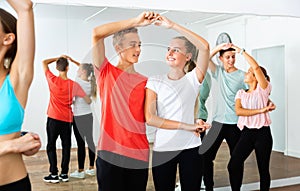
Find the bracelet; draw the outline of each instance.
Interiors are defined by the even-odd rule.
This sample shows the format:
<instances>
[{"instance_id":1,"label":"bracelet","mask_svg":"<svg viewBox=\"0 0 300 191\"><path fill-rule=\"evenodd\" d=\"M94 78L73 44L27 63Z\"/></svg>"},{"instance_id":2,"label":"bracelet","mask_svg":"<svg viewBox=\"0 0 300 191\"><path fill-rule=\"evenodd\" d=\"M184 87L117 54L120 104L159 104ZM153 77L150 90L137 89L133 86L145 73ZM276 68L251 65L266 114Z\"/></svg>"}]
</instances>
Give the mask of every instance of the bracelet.
<instances>
[{"instance_id":1,"label":"bracelet","mask_svg":"<svg viewBox=\"0 0 300 191\"><path fill-rule=\"evenodd\" d=\"M244 51L245 53L245 49L243 47L240 51L240 53L242 56Z\"/></svg>"}]
</instances>

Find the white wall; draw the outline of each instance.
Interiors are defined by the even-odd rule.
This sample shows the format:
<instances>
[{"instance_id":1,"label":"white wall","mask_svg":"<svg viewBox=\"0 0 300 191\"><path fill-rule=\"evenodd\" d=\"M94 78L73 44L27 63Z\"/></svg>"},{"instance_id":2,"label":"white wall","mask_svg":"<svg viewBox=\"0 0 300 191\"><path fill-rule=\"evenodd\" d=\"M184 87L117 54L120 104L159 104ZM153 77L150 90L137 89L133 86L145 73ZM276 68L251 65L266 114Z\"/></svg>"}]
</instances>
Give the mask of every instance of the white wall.
<instances>
[{"instance_id":1,"label":"white wall","mask_svg":"<svg viewBox=\"0 0 300 191\"><path fill-rule=\"evenodd\" d=\"M300 132L298 129L297 122L299 103L297 99L300 93L297 85L299 72L297 63L298 59L299 50L298 46L300 42L299 34L300 18L289 18L249 17L242 18L210 25L206 27L196 24L188 27L204 36L211 43L211 48L215 46L215 41L219 33L224 32L228 32L235 43L249 50L280 45L284 45L286 49L285 55L286 87L284 90L286 94L286 114L286 128L286 140L285 153L292 156L300 157L300 150L298 146L300 143L298 136ZM45 149L46 141L46 112L49 99L49 92L41 64L42 60L46 58L67 54L80 61L90 62L91 35L92 27L109 21L103 20L92 20L85 22L81 19L70 19L66 12L64 17L58 17L56 12L43 6L38 5L35 9L36 46L35 69L35 74L33 83L30 92L23 129L36 132L40 134L43 145L42 149ZM169 30L155 28L151 26L149 27L140 29L141 38L144 45L139 64L135 67L144 75L150 75L164 73L168 70L164 62L164 49L172 36L177 34ZM238 57L237 63L239 68L246 70L248 66ZM71 64L70 78L74 79L76 67ZM99 124L95 123L95 142L97 142L99 129ZM110 40L106 44L111 47L108 51L110 58L114 56ZM100 121L99 110L97 106L95 114L95 121ZM52 12L52 15L44 16L40 16L42 12ZM209 109L213 105L212 94L209 99ZM99 99L97 104L99 107ZM53 67L51 69L55 71Z\"/></svg>"},{"instance_id":2,"label":"white wall","mask_svg":"<svg viewBox=\"0 0 300 191\"><path fill-rule=\"evenodd\" d=\"M283 152L287 155L298 157L300 157L300 151L299 147L300 141L298 137L300 131L298 127L298 119L299 115L298 109L300 104L297 100L300 94L297 84L299 81L298 77L300 74L297 64L298 56L300 52L299 46L300 40L299 36L300 32L300 18L282 17L272 17L250 16L246 16L240 18L214 24L207 27L208 31L208 39L212 46L215 44L215 40L220 32L226 32L230 34L234 43L241 47L244 47L250 54L253 49L257 49L283 45L285 48L285 61L284 65L286 78L284 79L285 83L285 87L280 87L285 93L286 97L285 104L286 102L285 109L286 113L280 113L286 116L285 126L280 128L285 128L285 143ZM237 60L237 67L246 70L248 67L243 60ZM271 78L279 78L282 76L271 76ZM274 140L274 146L276 151L276 140ZM272 84L274 88L277 84Z\"/></svg>"},{"instance_id":3,"label":"white wall","mask_svg":"<svg viewBox=\"0 0 300 191\"><path fill-rule=\"evenodd\" d=\"M35 73L33 82L30 90L28 102L26 109L24 123L22 130L30 131L38 133L41 137L42 143L42 149L46 148L47 139L46 134L46 123L47 117L46 113L49 100L49 91L42 67L42 60L53 57L57 57L63 54L67 54L79 62L91 62L91 35L92 29L96 26L110 21L102 20L91 20L87 22L81 19L70 19L68 13L60 13L66 11L62 8L56 6L38 5L35 9L36 50L35 61ZM167 48L167 44L171 38L177 34L176 32L152 26L145 28L139 28L139 31L143 46L139 62L136 66L137 71L147 76L158 74L166 73L168 68L165 62L165 53ZM94 116L94 140L97 145L99 131L99 121L101 120L100 111L100 102L97 98L97 102L93 104ZM117 58L113 49L111 38L106 41L107 49L107 57L116 63ZM74 79L76 74L77 67L71 63L70 65L69 78ZM150 141L153 137L153 128L147 127ZM49 67L56 75L55 63ZM74 136L72 138L72 146L76 148L76 142ZM42 12L53 12L45 16ZM56 147L61 148L59 139Z\"/></svg>"}]
</instances>

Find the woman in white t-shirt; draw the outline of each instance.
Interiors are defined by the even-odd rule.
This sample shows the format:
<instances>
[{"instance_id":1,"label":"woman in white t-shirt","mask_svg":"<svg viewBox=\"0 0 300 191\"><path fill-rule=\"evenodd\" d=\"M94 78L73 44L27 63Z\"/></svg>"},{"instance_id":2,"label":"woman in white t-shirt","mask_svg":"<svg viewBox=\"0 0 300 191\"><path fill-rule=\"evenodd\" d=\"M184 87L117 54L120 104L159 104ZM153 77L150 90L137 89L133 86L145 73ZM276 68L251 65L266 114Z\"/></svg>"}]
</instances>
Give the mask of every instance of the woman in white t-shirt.
<instances>
[{"instance_id":1,"label":"woman in white t-shirt","mask_svg":"<svg viewBox=\"0 0 300 191\"><path fill-rule=\"evenodd\" d=\"M73 122L73 128L78 147L77 153L78 161L78 170L70 174L70 177L79 178L85 178L85 174L93 176L95 175L94 165L95 161L95 144L93 138L93 116L92 111L90 105L85 102L83 98L75 97L75 100L73 104L73 111L74 115ZM80 67L77 72L77 76L75 81L80 85L87 95L91 96L95 98L97 93L97 89L96 84L94 73L93 66L92 64L85 63L81 64L73 60L74 61L70 60ZM89 168L84 171L84 166L86 154L85 141L86 141L88 145L89 157Z\"/></svg>"},{"instance_id":2,"label":"woman in white t-shirt","mask_svg":"<svg viewBox=\"0 0 300 191\"><path fill-rule=\"evenodd\" d=\"M166 60L171 69L167 74L150 77L147 82L146 88L145 113L146 121L148 125L156 127L155 137L153 149L152 166L154 185L156 191L174 191L176 182L176 175L177 167L179 167L180 181L182 190L195 191L199 191L201 186L201 156L197 153L201 142L199 137L199 133L204 131L207 125L202 121L195 125L194 116L194 112L195 102L199 92L200 86L205 76L208 65L209 55L209 45L207 41L195 33L171 21L165 17L159 16L156 25L162 26L173 29L183 35L172 39L169 45L166 55ZM184 67L191 64L195 67L191 72L185 73ZM198 59L195 59L197 50L199 50ZM196 60L196 65L193 61Z\"/></svg>"},{"instance_id":3,"label":"woman in white t-shirt","mask_svg":"<svg viewBox=\"0 0 300 191\"><path fill-rule=\"evenodd\" d=\"M269 77L266 71L263 67L259 66L255 59L242 49L234 45L231 46L237 52L244 56L250 67L248 71L245 75L244 81L248 84L249 88L248 90L239 90L236 95L235 100L235 105L236 113L239 117L237 126L241 129L241 136L232 153L228 166L232 191L240 191L242 185L244 161L246 160L253 150L255 150L256 156L260 177L260 190L265 191L269 190L270 184L270 176L269 169L270 157L272 149L272 137L270 128L271 120L268 112L276 108L269 100L269 96L271 91L271 86Z\"/></svg>"}]
</instances>

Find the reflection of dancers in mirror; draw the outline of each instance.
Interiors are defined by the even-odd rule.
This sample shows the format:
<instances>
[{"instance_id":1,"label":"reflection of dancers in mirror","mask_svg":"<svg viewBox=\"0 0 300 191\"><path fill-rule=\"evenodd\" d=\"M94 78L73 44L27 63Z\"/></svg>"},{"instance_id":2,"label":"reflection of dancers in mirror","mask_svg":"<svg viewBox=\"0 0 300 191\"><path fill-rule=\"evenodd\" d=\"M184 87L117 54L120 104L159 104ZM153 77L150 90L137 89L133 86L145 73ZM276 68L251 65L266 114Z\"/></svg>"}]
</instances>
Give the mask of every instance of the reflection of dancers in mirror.
<instances>
[{"instance_id":1,"label":"reflection of dancers in mirror","mask_svg":"<svg viewBox=\"0 0 300 191\"><path fill-rule=\"evenodd\" d=\"M94 165L95 161L95 145L93 139L93 116L90 104L86 103L83 98L79 97L75 97L73 104L73 111L74 115L73 120L73 129L77 144L77 149L78 169L74 172L70 174L70 177L79 178L85 178L85 174L91 175L91 176L95 175ZM68 58L79 67L77 71L77 76L75 80L82 88L88 96L96 98L97 90L95 78L94 73L94 69L92 64L84 63L81 64L71 58ZM85 141L86 141L88 146L89 160L89 168L84 171L84 167L86 154Z\"/></svg>"},{"instance_id":2,"label":"reflection of dancers in mirror","mask_svg":"<svg viewBox=\"0 0 300 191\"><path fill-rule=\"evenodd\" d=\"M71 141L71 131L73 118L73 114L71 106L74 97L77 96L82 97L87 104L91 103L91 99L84 91L79 84L68 78L69 64L70 57L65 55L61 55L63 56L55 58L50 58L43 61L43 67L49 88L50 92L50 98L47 111L47 122L46 126L47 138L47 154L50 165L49 169L50 173L49 175L44 177L43 179L45 182L58 183L61 179L64 183L69 180L68 174L69 168L70 157ZM62 149L61 172L58 176L57 160L56 147L56 142L59 136L61 138ZM56 69L59 72L58 77L52 73L49 68L49 64L53 63L56 62Z\"/></svg>"},{"instance_id":3,"label":"reflection of dancers in mirror","mask_svg":"<svg viewBox=\"0 0 300 191\"><path fill-rule=\"evenodd\" d=\"M170 67L170 73L149 78L147 84L145 106L146 123L151 126L157 127L154 140L152 164L152 168L155 190L160 191L173 191L175 188L177 167L179 167L179 173L181 186L182 190L199 191L201 186L202 168L202 159L198 152L201 141L198 134L206 129L207 125L202 121L195 125L194 112L195 103L198 95L200 86L205 76L208 65L209 55L209 45L207 41L195 33L171 21L165 17L160 16L156 25L161 25L179 32L184 36L175 37L171 41L166 54L166 60ZM186 74L184 69L186 65L191 65L194 69ZM196 57L196 49L198 49L199 53L195 64L193 58Z\"/></svg>"},{"instance_id":4,"label":"reflection of dancers in mirror","mask_svg":"<svg viewBox=\"0 0 300 191\"><path fill-rule=\"evenodd\" d=\"M207 72L204 79L199 91L198 102L198 103L196 106L196 114L195 118L198 119L202 120L205 122L207 121L208 117L208 113L206 105L207 98L208 99L211 88L211 77L209 73ZM203 164L202 168L203 178L204 185L208 184L206 182L205 169L206 167L203 159ZM206 131L205 131L201 133L200 134L201 140L202 142L206 134Z\"/></svg>"},{"instance_id":5,"label":"reflection of dancers in mirror","mask_svg":"<svg viewBox=\"0 0 300 191\"><path fill-rule=\"evenodd\" d=\"M27 171L24 162L22 158L22 154L30 156L38 152L40 148L41 144L39 136L32 133L28 133L20 138L20 132L24 117L24 111L27 102L29 89L32 82L34 69L35 40L34 25L34 19L32 7L32 2L28 0L8 0L9 5L17 12L18 20L8 12L0 8L0 38L1 42L0 49L0 132L0 190L11 191L19 190L26 191L31 191L31 185Z\"/></svg>"},{"instance_id":6,"label":"reflection of dancers in mirror","mask_svg":"<svg viewBox=\"0 0 300 191\"><path fill-rule=\"evenodd\" d=\"M269 97L271 90L270 80L266 70L263 67L259 66L255 59L242 49L233 45L236 52L240 52L250 65L249 71L245 74L244 82L248 84L249 88L246 90L242 89L237 92L235 99L235 105L236 113L239 117L237 126L241 129L241 136L232 153L228 167L230 178L231 187L233 191L240 191L242 183L244 162L254 149L255 151L260 177L260 191L268 191L270 186L270 178L269 167L273 141L270 128L271 120L268 112L276 108L269 100Z\"/></svg>"},{"instance_id":7,"label":"reflection of dancers in mirror","mask_svg":"<svg viewBox=\"0 0 300 191\"><path fill-rule=\"evenodd\" d=\"M237 91L241 89L245 89L248 87L244 82L244 72L235 67L235 58L236 56L235 49L231 47L231 44L220 44L213 49L211 53L209 67L210 71L211 69L212 76L217 82L217 90L214 95L215 102L215 107L213 113L212 122L212 126L210 130L204 139L201 147L206 148L207 146L208 150L203 154L205 168L204 169L204 173L206 190L209 191L213 190L214 184L214 164L213 162L215 159L217 152L223 141L225 139L229 147L230 153L231 154L240 136L240 131L237 125L238 117L235 112L235 103L234 98ZM223 65L223 66L216 65L211 59L219 52L220 54L219 58Z\"/></svg>"},{"instance_id":8,"label":"reflection of dancers in mirror","mask_svg":"<svg viewBox=\"0 0 300 191\"><path fill-rule=\"evenodd\" d=\"M146 131L144 113L144 105L145 87L147 78L136 72L134 66L138 61L141 51L141 42L136 27L146 26L154 22L157 16L154 12L143 12L137 17L126 20L109 23L98 26L94 29L92 38L93 42L93 63L95 67L95 74L100 94L102 112L101 119L100 134L98 144L98 153L96 163L98 187L98 191L118 191L122 190L141 191L145 191L147 187L149 159L149 144L146 135ZM106 57L104 39L113 34L113 45L119 57L116 67L110 63Z\"/></svg>"}]
</instances>

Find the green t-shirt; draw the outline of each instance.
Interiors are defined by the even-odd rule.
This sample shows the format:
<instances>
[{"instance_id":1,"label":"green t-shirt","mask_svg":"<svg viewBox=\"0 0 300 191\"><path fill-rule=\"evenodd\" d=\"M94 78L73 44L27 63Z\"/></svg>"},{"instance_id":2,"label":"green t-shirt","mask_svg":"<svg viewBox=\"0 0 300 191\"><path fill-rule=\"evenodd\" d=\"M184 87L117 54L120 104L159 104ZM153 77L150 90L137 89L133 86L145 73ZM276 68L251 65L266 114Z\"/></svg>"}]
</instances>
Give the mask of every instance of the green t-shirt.
<instances>
[{"instance_id":1,"label":"green t-shirt","mask_svg":"<svg viewBox=\"0 0 300 191\"><path fill-rule=\"evenodd\" d=\"M207 119L208 117L208 112L205 104L207 99L208 99L211 87L211 77L209 73L207 72L201 86L200 87L198 101L198 106L197 118L200 119Z\"/></svg>"}]
</instances>

